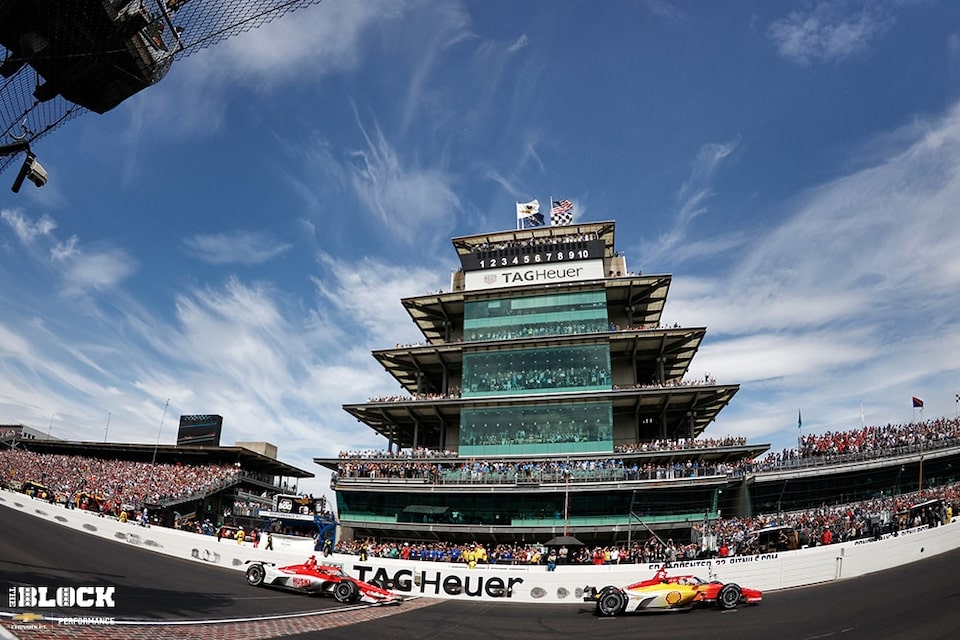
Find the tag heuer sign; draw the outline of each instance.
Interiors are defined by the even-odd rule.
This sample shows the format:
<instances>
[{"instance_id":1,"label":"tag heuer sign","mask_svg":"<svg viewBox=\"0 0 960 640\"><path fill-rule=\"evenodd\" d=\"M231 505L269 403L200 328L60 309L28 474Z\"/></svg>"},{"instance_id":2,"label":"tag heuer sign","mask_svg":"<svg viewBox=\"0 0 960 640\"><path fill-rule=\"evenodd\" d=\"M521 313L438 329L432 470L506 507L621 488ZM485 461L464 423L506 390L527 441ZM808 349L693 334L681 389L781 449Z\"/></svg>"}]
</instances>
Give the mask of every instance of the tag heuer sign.
<instances>
[{"instance_id":1,"label":"tag heuer sign","mask_svg":"<svg viewBox=\"0 0 960 640\"><path fill-rule=\"evenodd\" d=\"M582 260L582 261L489 269L482 271L469 271L465 273L465 290L480 290L504 287L531 286L563 282L604 279L603 260Z\"/></svg>"}]
</instances>

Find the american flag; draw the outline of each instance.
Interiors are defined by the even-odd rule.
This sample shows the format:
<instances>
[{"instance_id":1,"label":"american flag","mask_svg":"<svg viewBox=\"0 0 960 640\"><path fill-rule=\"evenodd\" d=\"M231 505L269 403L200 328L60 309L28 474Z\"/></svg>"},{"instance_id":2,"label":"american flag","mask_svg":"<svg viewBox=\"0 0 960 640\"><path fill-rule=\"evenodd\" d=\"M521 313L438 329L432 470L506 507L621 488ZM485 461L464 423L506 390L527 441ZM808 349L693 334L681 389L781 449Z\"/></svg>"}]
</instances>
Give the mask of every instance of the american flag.
<instances>
[{"instance_id":1,"label":"american flag","mask_svg":"<svg viewBox=\"0 0 960 640\"><path fill-rule=\"evenodd\" d=\"M551 226L557 226L568 225L572 222L573 216L572 212L573 204L571 201L564 199L565 200L553 201L551 212Z\"/></svg>"}]
</instances>

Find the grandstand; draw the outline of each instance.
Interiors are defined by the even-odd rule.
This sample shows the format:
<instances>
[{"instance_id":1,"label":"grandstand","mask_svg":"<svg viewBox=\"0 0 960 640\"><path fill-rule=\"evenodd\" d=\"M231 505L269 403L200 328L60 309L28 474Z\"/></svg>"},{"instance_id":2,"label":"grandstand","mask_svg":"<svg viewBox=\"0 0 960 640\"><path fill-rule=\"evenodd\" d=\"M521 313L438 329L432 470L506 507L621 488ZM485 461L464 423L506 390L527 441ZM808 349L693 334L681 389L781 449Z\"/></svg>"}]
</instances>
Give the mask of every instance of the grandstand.
<instances>
[{"instance_id":1,"label":"grandstand","mask_svg":"<svg viewBox=\"0 0 960 640\"><path fill-rule=\"evenodd\" d=\"M172 527L175 519L183 524L193 521L226 522L239 525L259 527L264 525L258 508L273 506L276 494L292 494L299 479L314 477L313 473L287 464L247 446L206 446L83 442L23 437L23 429L0 426L0 467L3 485L16 489L24 483L35 483L49 489L48 496L51 501L103 510L117 516L120 510L138 511L146 507L155 521ZM245 510L237 505L256 505Z\"/></svg>"},{"instance_id":2,"label":"grandstand","mask_svg":"<svg viewBox=\"0 0 960 640\"><path fill-rule=\"evenodd\" d=\"M706 327L664 326L662 315L672 276L631 273L614 246L614 221L504 231L452 239L461 267L452 275L451 289L400 301L424 337L422 343L373 351L373 356L400 385L404 394L344 405L344 410L387 440L384 451L344 452L336 458L316 458L314 462L331 470L343 538L489 544L547 541L558 536L573 536L587 545L612 545L654 533L687 541L723 518L774 514L894 495L957 480L960 457L959 439L934 437L942 426L905 425L903 431L923 437L881 441L869 450L860 446L770 454L768 444L707 437L707 428L738 391L740 385L688 377L689 367L706 334Z\"/></svg>"}]
</instances>

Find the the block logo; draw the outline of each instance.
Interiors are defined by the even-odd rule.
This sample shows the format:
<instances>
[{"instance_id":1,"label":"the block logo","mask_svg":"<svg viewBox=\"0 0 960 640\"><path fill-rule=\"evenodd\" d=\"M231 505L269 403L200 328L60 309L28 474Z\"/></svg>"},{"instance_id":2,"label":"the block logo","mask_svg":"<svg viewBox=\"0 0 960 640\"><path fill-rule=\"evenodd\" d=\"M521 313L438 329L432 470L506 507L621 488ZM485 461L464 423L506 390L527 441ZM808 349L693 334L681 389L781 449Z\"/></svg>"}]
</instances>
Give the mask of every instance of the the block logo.
<instances>
[{"instance_id":1,"label":"the block logo","mask_svg":"<svg viewBox=\"0 0 960 640\"><path fill-rule=\"evenodd\" d=\"M8 608L115 608L115 586L48 587L44 586L17 586L8 588Z\"/></svg>"}]
</instances>

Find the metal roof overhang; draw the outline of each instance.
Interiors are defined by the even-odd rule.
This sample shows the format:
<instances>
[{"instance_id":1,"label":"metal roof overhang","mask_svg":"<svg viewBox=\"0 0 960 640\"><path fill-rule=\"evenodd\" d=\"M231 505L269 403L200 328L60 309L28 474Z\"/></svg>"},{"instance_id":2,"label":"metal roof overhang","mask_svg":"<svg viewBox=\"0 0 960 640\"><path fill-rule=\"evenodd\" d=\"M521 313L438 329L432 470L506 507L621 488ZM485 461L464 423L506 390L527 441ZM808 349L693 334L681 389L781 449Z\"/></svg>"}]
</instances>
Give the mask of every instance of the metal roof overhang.
<instances>
[{"instance_id":1,"label":"metal roof overhang","mask_svg":"<svg viewBox=\"0 0 960 640\"><path fill-rule=\"evenodd\" d=\"M593 290L605 286L608 309L623 309L634 325L658 326L672 278L669 274L655 275L638 275L544 286L516 287L467 292L455 292L434 294L401 299L402 304L425 337L431 343L442 343L446 341L448 327L463 326L464 299L477 300L522 295L536 295L548 292L573 292L583 290Z\"/></svg>"},{"instance_id":2,"label":"metal roof overhang","mask_svg":"<svg viewBox=\"0 0 960 640\"><path fill-rule=\"evenodd\" d=\"M297 478L313 478L315 474L277 460L243 447L222 447L162 445L131 443L102 443L81 441L43 440L22 440L19 445L28 450L46 453L138 461L155 459L159 463L168 463L177 461L194 464L231 463L239 461L244 470L264 473L270 475Z\"/></svg>"},{"instance_id":3,"label":"metal roof overhang","mask_svg":"<svg viewBox=\"0 0 960 640\"><path fill-rule=\"evenodd\" d=\"M380 402L343 405L343 409L382 435L406 448L414 446L414 435L416 431L418 446L433 446L440 441L440 433L449 428L459 428L461 410L466 407L504 407L546 403L577 403L585 401L612 401L614 415L629 414L638 418L650 418L657 432L649 434L650 438L660 437L675 438L691 436L691 421L694 437L700 434L729 402L739 389L739 385L690 385L673 387L652 387L611 391L488 397L465 399L461 398ZM665 434L659 431L664 424Z\"/></svg>"},{"instance_id":4,"label":"metal roof overhang","mask_svg":"<svg viewBox=\"0 0 960 640\"><path fill-rule=\"evenodd\" d=\"M643 434L640 437L665 437L670 439L696 437L700 435L730 401L739 389L739 385L689 385L666 388L656 387L617 391L611 395L614 415L627 413L640 417L651 417L658 430L663 423L666 432Z\"/></svg>"},{"instance_id":5,"label":"metal roof overhang","mask_svg":"<svg viewBox=\"0 0 960 640\"><path fill-rule=\"evenodd\" d=\"M656 379L658 358L663 364L665 381L683 378L706 333L706 328L676 328L632 331L515 340L416 346L377 350L372 353L383 367L411 394L418 392L418 380L425 377L429 389L441 390L444 372L461 371L464 351L488 349L522 348L609 343L612 360L628 359L635 364L637 380L651 381Z\"/></svg>"}]
</instances>

